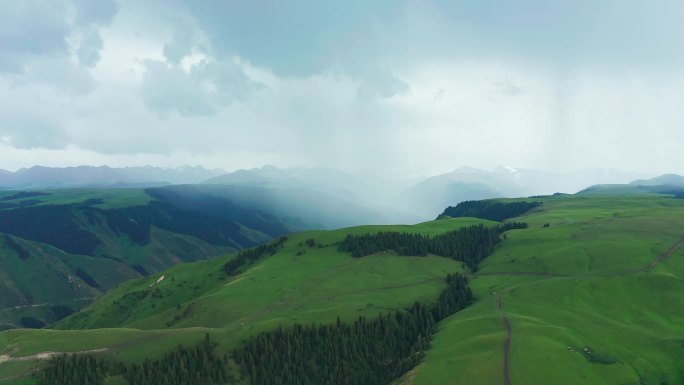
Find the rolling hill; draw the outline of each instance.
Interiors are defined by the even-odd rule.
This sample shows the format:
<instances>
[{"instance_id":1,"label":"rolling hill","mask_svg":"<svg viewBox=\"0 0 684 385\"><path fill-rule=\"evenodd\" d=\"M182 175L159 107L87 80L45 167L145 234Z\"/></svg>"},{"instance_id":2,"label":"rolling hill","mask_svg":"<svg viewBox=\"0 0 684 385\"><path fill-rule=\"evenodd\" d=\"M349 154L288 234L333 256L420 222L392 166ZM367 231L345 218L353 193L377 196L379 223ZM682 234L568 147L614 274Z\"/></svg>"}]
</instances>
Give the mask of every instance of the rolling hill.
<instances>
[{"instance_id":1,"label":"rolling hill","mask_svg":"<svg viewBox=\"0 0 684 385\"><path fill-rule=\"evenodd\" d=\"M641 179L635 180L627 184L603 184L593 185L579 192L579 194L588 195L618 195L623 194L627 195L642 194L666 194L680 197L684 197L684 177L674 174L665 174L660 176L649 179Z\"/></svg>"},{"instance_id":2,"label":"rolling hill","mask_svg":"<svg viewBox=\"0 0 684 385\"><path fill-rule=\"evenodd\" d=\"M210 259L240 249L253 246L290 231L287 226L268 214L258 210L244 208L224 199L210 200L199 192L188 190L183 196L173 189L82 189L0 192L0 329L24 326L34 327L53 322L76 310L103 292L125 281L157 272L179 263ZM204 202L205 206L196 205L198 201Z\"/></svg>"},{"instance_id":3,"label":"rolling hill","mask_svg":"<svg viewBox=\"0 0 684 385\"><path fill-rule=\"evenodd\" d=\"M674 384L684 382L684 327L681 322L684 300L680 294L684 288L684 201L663 194L629 195L564 195L533 198L543 204L513 220L527 222L528 228L507 231L476 272L464 270L462 262L434 255L410 256L396 250L355 258L338 248L347 236L389 232L435 236L476 224L495 226L496 222L470 218L443 219L412 226L370 226L290 234L283 243L233 275L226 275L224 266L238 255L180 265L169 270L127 282L102 296L86 308L56 324L53 329L4 331L0 335L0 383L33 383L23 378L32 370L37 353L87 351L125 364L162 356L179 343L193 344L202 340L207 332L218 344L219 354L229 354L249 341L249 337L297 323L302 325L348 323L362 316L373 320L381 313L400 311L416 302L433 304L445 286L444 275L457 271L468 275L475 302L438 323L426 354L395 384L565 384L569 383ZM237 383L249 383L249 372L234 376ZM123 378L114 376L111 383L126 383ZM230 360L229 367L239 372L236 361Z\"/></svg>"}]
</instances>

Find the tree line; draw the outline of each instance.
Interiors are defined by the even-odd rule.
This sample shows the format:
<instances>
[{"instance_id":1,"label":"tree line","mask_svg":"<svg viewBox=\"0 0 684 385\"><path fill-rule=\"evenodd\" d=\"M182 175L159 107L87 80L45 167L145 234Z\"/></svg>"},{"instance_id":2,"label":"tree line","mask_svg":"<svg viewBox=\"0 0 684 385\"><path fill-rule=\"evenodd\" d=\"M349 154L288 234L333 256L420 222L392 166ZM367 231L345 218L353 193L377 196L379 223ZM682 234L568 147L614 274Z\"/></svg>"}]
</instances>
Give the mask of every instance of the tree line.
<instances>
[{"instance_id":1,"label":"tree line","mask_svg":"<svg viewBox=\"0 0 684 385\"><path fill-rule=\"evenodd\" d=\"M40 369L35 372L34 376L39 385L103 385L110 366L103 358L90 355L80 354L68 355L64 354L45 361Z\"/></svg>"},{"instance_id":2,"label":"tree line","mask_svg":"<svg viewBox=\"0 0 684 385\"><path fill-rule=\"evenodd\" d=\"M450 273L446 279L447 285L434 304L416 303L409 308L381 315L373 320L362 316L352 322L344 322L339 319L333 324L296 325L258 334L252 337L233 353L233 358L252 385L331 384L387 384L419 363L430 343L436 323L469 305L474 299L465 276ZM207 338L195 347L180 347L157 360L149 360L133 365L106 361L90 356L62 356L48 361L35 375L39 385L51 384L90 385L102 384L106 376L121 375L129 384L142 385L163 383L168 385L183 384L215 385L235 382L227 364L227 357L216 354L216 344ZM488 227L477 225L462 228L433 237L416 234L393 232L359 235L348 235L339 247L359 257L387 250L396 250L405 255L423 255L430 253L462 260L474 269L479 261L486 257L500 240L499 235L509 229L527 228L527 223L507 223L500 226ZM236 275L246 267L282 248L287 238L281 237L271 243L242 251L223 266L227 275Z\"/></svg>"},{"instance_id":3,"label":"tree line","mask_svg":"<svg viewBox=\"0 0 684 385\"><path fill-rule=\"evenodd\" d=\"M447 286L435 304L428 305L417 302L410 308L382 315L372 320L362 316L352 323L343 322L339 319L332 325L297 325L260 334L249 339L244 347L234 352L235 361L242 366L243 372L249 376L252 385L307 385L328 384L351 385L374 385L387 384L418 364L429 345L437 322L469 305L474 298L464 276L450 273L447 277Z\"/></svg>"},{"instance_id":4,"label":"tree line","mask_svg":"<svg viewBox=\"0 0 684 385\"><path fill-rule=\"evenodd\" d=\"M296 325L258 334L252 337L233 353L233 358L252 385L363 384L374 385L387 384L418 364L429 346L437 322L469 305L474 299L465 276L450 273L446 278L447 285L434 304L415 303L409 308L381 315L373 320L362 316L353 322L343 322L338 318L336 324ZM215 385L236 383L237 379L229 368L228 357L217 353L218 344L206 335L203 341L193 347L180 346L156 360L147 359L139 364L125 364L86 354L62 355L43 362L34 375L39 385L102 385L107 377L120 376L131 385L163 384L168 385Z\"/></svg>"},{"instance_id":5,"label":"tree line","mask_svg":"<svg viewBox=\"0 0 684 385\"><path fill-rule=\"evenodd\" d=\"M18 208L10 210L0 210L0 232L33 241L45 243L72 254L95 256L97 248L105 243L88 227L102 227L107 228L117 235L127 236L134 244L145 245L151 241L151 228L155 227L175 233L190 235L213 245L240 248L252 246L256 243L241 234L241 226L229 219L181 209L169 203L157 201L153 201L146 205L112 209L103 209L93 206L103 201L100 199L92 199L82 203L59 205L46 205Z\"/></svg>"},{"instance_id":6,"label":"tree line","mask_svg":"<svg viewBox=\"0 0 684 385\"><path fill-rule=\"evenodd\" d=\"M278 250L282 248L288 237L283 236L267 244L240 251L236 256L223 265L223 269L226 274L233 277L245 269L244 268L256 262L266 256L274 255Z\"/></svg>"},{"instance_id":7,"label":"tree line","mask_svg":"<svg viewBox=\"0 0 684 385\"><path fill-rule=\"evenodd\" d=\"M39 385L104 385L106 377L121 375L130 385L220 385L234 382L228 371L227 362L227 356L219 356L216 351L218 343L211 340L207 333L203 341L192 347L180 346L156 360L146 359L142 364L126 364L111 361L89 354L61 355L44 361L35 373L34 377Z\"/></svg>"},{"instance_id":8,"label":"tree line","mask_svg":"<svg viewBox=\"0 0 684 385\"><path fill-rule=\"evenodd\" d=\"M354 258L362 257L386 251L393 250L401 255L422 256L432 254L458 260L464 262L472 271L476 271L479 262L492 253L494 246L500 242L500 235L504 232L511 229L522 229L527 228L527 223L511 222L498 226L488 227L481 224L465 227L432 237L416 233L396 232L380 232L373 234L369 233L360 235L347 235L338 248L341 252L350 252Z\"/></svg>"},{"instance_id":9,"label":"tree line","mask_svg":"<svg viewBox=\"0 0 684 385\"><path fill-rule=\"evenodd\" d=\"M154 360L147 359L141 364L134 364L125 368L123 377L132 385L156 385L160 384L169 385L207 385L233 383L227 367L227 357L218 355L216 351L217 343L211 340L207 334L202 342L193 347L180 346L160 359Z\"/></svg>"},{"instance_id":10,"label":"tree line","mask_svg":"<svg viewBox=\"0 0 684 385\"><path fill-rule=\"evenodd\" d=\"M26 260L31 256L28 250L18 242L8 235L4 235L4 244L9 248L15 251L21 260Z\"/></svg>"},{"instance_id":11,"label":"tree line","mask_svg":"<svg viewBox=\"0 0 684 385\"><path fill-rule=\"evenodd\" d=\"M523 201L505 202L494 200L480 200L478 201L465 201L460 203L455 206L450 206L444 210L440 217L445 216L456 218L457 217L473 217L496 221L502 221L511 218L517 217L536 207L540 206L544 203L536 201L531 202Z\"/></svg>"}]
</instances>

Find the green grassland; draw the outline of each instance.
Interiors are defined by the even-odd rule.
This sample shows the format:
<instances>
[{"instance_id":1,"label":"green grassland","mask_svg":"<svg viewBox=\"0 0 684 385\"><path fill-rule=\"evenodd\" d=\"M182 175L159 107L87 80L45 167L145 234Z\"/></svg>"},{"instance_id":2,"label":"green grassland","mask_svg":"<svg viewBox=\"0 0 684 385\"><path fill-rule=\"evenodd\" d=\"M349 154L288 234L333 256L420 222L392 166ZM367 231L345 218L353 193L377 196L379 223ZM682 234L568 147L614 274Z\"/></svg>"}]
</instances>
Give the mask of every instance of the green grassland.
<instances>
[{"instance_id":1,"label":"green grassland","mask_svg":"<svg viewBox=\"0 0 684 385\"><path fill-rule=\"evenodd\" d=\"M39 201L36 205L64 205L84 202L90 199L101 199L102 203L95 206L98 207L108 209L147 205L153 198L147 194L144 189L134 188L107 189L83 188L72 188L70 189L59 189L41 190L35 191L46 195L39 195L16 199L9 200L9 202L15 203L34 200ZM0 199L16 194L16 191L0 191Z\"/></svg>"},{"instance_id":2,"label":"green grassland","mask_svg":"<svg viewBox=\"0 0 684 385\"><path fill-rule=\"evenodd\" d=\"M445 274L462 270L460 262L435 256L407 257L391 253L356 259L336 250L336 245L347 233L364 233L382 230L411 231L434 234L484 221L475 219L453 219L412 226L366 226L334 231L312 231L291 235L282 250L237 277L229 279L222 273L222 266L230 256L210 261L179 265L161 273L128 282L107 293L81 312L58 323L57 328L93 328L89 330L13 330L0 334L0 354L24 356L46 351L76 351L109 348L107 353L127 362L161 354L181 342L192 343L209 331L226 351L236 346L248 336L283 324L321 322L334 322L338 316L348 321L362 314L375 318L379 313L406 307L417 301L433 301L443 288ZM316 239L316 247L305 246L306 239ZM4 351L2 338L9 342ZM156 283L163 274L164 280Z\"/></svg>"},{"instance_id":3,"label":"green grassland","mask_svg":"<svg viewBox=\"0 0 684 385\"><path fill-rule=\"evenodd\" d=\"M412 384L503 384L503 344L505 337L501 316L505 315L511 322L510 378L512 384L678 384L684 382L684 322L684 280L684 252L680 249L667 253L684 235L684 201L661 197L570 197L547 199L544 208L524 218L531 226L527 230L510 232L505 243L481 264L480 275L472 278L471 285L479 300L475 305L443 321L423 363L415 372ZM503 275L496 272L545 273L549 275ZM654 268L646 268L661 254L667 257ZM496 295L501 295L502 311L497 310ZM582 353L587 347L590 354Z\"/></svg>"},{"instance_id":4,"label":"green grassland","mask_svg":"<svg viewBox=\"0 0 684 385\"><path fill-rule=\"evenodd\" d=\"M242 216L258 226L253 228L224 219L217 219L198 213L179 209L167 203L163 206L148 206L155 200L143 189L56 189L37 191L0 191L0 218L4 224L0 233L0 330L20 327L22 318L31 317L46 323L55 322L54 306L67 306L76 311L93 298L125 281L162 270L180 263L211 259L271 239L272 235L263 232L273 230L258 227L270 225L269 220L252 220L261 213L243 210ZM140 218L159 222L167 228L162 228L155 223L149 224L149 235L139 238L145 231L138 230L138 240L126 232L125 222L137 223ZM228 234L229 242L215 242L211 232L202 232L221 222L223 235ZM98 242L94 248L82 247L88 240ZM232 206L226 206L224 211L229 212ZM51 227L61 228L56 233Z\"/></svg>"},{"instance_id":5,"label":"green grassland","mask_svg":"<svg viewBox=\"0 0 684 385\"><path fill-rule=\"evenodd\" d=\"M146 193L144 189L126 188L116 189L72 188L70 189L58 189L42 190L36 191L46 195L40 195L8 200L8 202L17 203L29 201L38 201L35 205L60 205L81 203L91 199L95 199L102 200L102 203L94 206L105 209L122 208L133 206L145 205L152 201L152 197ZM0 199L14 195L17 191L0 191Z\"/></svg>"},{"instance_id":6,"label":"green grassland","mask_svg":"<svg viewBox=\"0 0 684 385\"><path fill-rule=\"evenodd\" d=\"M582 195L538 198L545 203L519 219L529 223L529 229L508 231L504 240L470 278L476 301L472 306L442 321L422 363L398 382L402 384L504 384L504 362L507 356L511 384L684 384L684 270L684 200L650 194L634 196ZM390 252L356 259L337 251L336 245L346 234L382 231L401 231L437 234L474 223L494 223L470 218L439 220L412 226L368 226L291 234L283 249L236 277L225 277L220 268L231 256L209 261L180 265L160 273L130 281L103 295L85 309L55 325L58 330L11 330L0 333L0 353L16 357L51 351L77 351L106 348L104 354L126 362L157 356L179 343L193 343L208 331L226 353L247 337L289 323L333 322L338 316L346 320L405 307L416 301L433 302L443 286L446 272L462 271L462 263L437 256L409 257ZM30 370L30 361L0 363L0 383L17 384ZM511 324L509 355L504 355L505 319ZM306 245L307 238L316 240L314 248Z\"/></svg>"}]
</instances>

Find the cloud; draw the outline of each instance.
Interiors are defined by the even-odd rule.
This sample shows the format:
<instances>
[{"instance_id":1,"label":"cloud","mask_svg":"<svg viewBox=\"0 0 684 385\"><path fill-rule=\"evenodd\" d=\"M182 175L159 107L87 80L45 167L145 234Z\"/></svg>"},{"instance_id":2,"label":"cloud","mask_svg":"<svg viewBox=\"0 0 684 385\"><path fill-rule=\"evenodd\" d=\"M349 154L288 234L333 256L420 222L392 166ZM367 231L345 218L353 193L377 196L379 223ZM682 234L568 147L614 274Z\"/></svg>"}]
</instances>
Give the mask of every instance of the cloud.
<instances>
[{"instance_id":1,"label":"cloud","mask_svg":"<svg viewBox=\"0 0 684 385\"><path fill-rule=\"evenodd\" d=\"M206 37L195 23L185 22L178 22L175 26L172 39L164 44L163 51L165 57L167 61L173 64L178 64L182 59L195 53L210 54L210 45Z\"/></svg>"},{"instance_id":2,"label":"cloud","mask_svg":"<svg viewBox=\"0 0 684 385\"><path fill-rule=\"evenodd\" d=\"M502 164L541 168L565 168L597 165L638 170L681 169L684 117L678 102L684 98L684 61L676 38L684 33L684 26L674 22L683 6L676 2L659 1L647 3L507 1L355 1L333 4L311 1L282 2L271 0L257 2L195 1L124 1L0 2L0 112L1 162L16 164L15 154L30 163L30 151L59 165L61 155L73 163L82 155L85 161L125 164L147 161L175 163L174 154L184 154L180 159L229 168L258 166L264 163L313 165L367 171L413 174L444 172L464 164L486 167Z\"/></svg>"},{"instance_id":3,"label":"cloud","mask_svg":"<svg viewBox=\"0 0 684 385\"><path fill-rule=\"evenodd\" d=\"M105 26L111 23L112 20L119 10L119 4L114 0L100 0L96 1L86 0L72 0L76 10L76 18L75 23L79 25L96 25Z\"/></svg>"},{"instance_id":4,"label":"cloud","mask_svg":"<svg viewBox=\"0 0 684 385\"><path fill-rule=\"evenodd\" d=\"M509 96L518 96L524 94L524 88L509 79L505 79L500 81L494 82L494 86L498 89L501 94Z\"/></svg>"},{"instance_id":5,"label":"cloud","mask_svg":"<svg viewBox=\"0 0 684 385\"><path fill-rule=\"evenodd\" d=\"M3 119L0 129L0 138L4 138L12 147L20 149L34 149L38 148L49 149L59 149L67 146L67 140L63 135L62 129L54 123L32 117L13 117L12 120Z\"/></svg>"},{"instance_id":6,"label":"cloud","mask_svg":"<svg viewBox=\"0 0 684 385\"><path fill-rule=\"evenodd\" d=\"M175 110L183 116L194 116L209 115L216 112L208 91L203 90L198 78L184 71L179 67L171 67L163 62L150 60L145 63L146 71L141 88L142 96L146 105L151 109L163 113Z\"/></svg>"},{"instance_id":7,"label":"cloud","mask_svg":"<svg viewBox=\"0 0 684 385\"><path fill-rule=\"evenodd\" d=\"M219 107L228 105L235 101L243 99L254 90L263 86L250 79L244 72L240 64L234 61L228 61L218 62L212 59L202 60L185 70L182 66L151 60L145 62L146 70L141 88L142 95L146 105L151 109L163 114L174 110L183 116L203 116L215 114Z\"/></svg>"},{"instance_id":8,"label":"cloud","mask_svg":"<svg viewBox=\"0 0 684 385\"><path fill-rule=\"evenodd\" d=\"M86 67L94 67L99 61L101 57L100 52L103 47L103 41L96 29L92 28L87 28L80 37L76 51L76 55L80 64Z\"/></svg>"},{"instance_id":9,"label":"cloud","mask_svg":"<svg viewBox=\"0 0 684 385\"><path fill-rule=\"evenodd\" d=\"M402 3L391 1L352 1L335 4L307 0L283 3L275 0L261 2L234 2L212 1L205 2L183 1L186 10L194 19L196 29L203 32L212 46L212 54L220 60L223 56L243 58L256 66L268 68L278 76L304 78L328 73L332 71L351 76L365 84L361 91L365 96L390 97L406 90L407 85L387 68L378 55L388 50L394 50L394 45L383 45L382 31L377 27L402 11ZM186 31L174 34L174 41L164 48L170 60L178 56L194 37ZM188 23L182 22L179 28L184 29Z\"/></svg>"},{"instance_id":10,"label":"cloud","mask_svg":"<svg viewBox=\"0 0 684 385\"><path fill-rule=\"evenodd\" d=\"M53 2L47 3L35 1L0 2L0 71L7 72L21 72L27 62L38 56L45 56L66 55L68 47L65 40L70 32L69 26L64 18L65 10L64 4Z\"/></svg>"},{"instance_id":11,"label":"cloud","mask_svg":"<svg viewBox=\"0 0 684 385\"><path fill-rule=\"evenodd\" d=\"M73 2L45 2L29 0L0 3L0 74L4 73L24 78L19 81L57 82L56 86L66 88L63 80L45 67L57 64L57 70L66 70L66 80L71 81L78 77L76 86L67 88L85 91L84 83L92 83L92 80L83 80L89 76L87 72L81 71L73 66L93 67L98 63L103 43L99 33L100 28L109 24L119 9L113 0L93 1L78 0ZM72 54L78 59L74 64L70 64ZM35 78L41 75L47 76Z\"/></svg>"},{"instance_id":12,"label":"cloud","mask_svg":"<svg viewBox=\"0 0 684 385\"><path fill-rule=\"evenodd\" d=\"M26 64L23 76L18 79L18 84L40 86L50 86L58 93L70 94L74 96L81 96L92 92L95 88L95 82L88 70L64 58L45 58L41 60L36 60Z\"/></svg>"}]
</instances>

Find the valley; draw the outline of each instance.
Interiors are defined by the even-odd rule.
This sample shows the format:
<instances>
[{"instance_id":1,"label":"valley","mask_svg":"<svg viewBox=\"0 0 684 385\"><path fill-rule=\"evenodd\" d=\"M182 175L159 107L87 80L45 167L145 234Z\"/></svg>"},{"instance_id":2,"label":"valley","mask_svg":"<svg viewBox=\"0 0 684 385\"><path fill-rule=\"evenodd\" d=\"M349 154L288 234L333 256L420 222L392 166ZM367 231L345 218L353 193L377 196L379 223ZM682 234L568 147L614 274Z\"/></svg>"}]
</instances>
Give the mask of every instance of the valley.
<instances>
[{"instance_id":1,"label":"valley","mask_svg":"<svg viewBox=\"0 0 684 385\"><path fill-rule=\"evenodd\" d=\"M179 343L192 344L209 332L221 353L230 353L248 337L291 324L333 323L337 317L348 323L360 316L371 317L410 306L414 301L433 303L447 273L460 272L467 275L476 301L472 305L440 322L423 360L398 383L411 384L521 384L564 384L570 382L638 384L677 384L682 378L680 362L684 356L680 290L684 289L684 253L681 248L684 231L684 201L663 195L589 196L578 195L533 198L543 204L513 220L527 222L527 229L509 230L476 272L464 268L461 262L438 256L405 256L391 251L358 258L337 250L337 246L347 235L394 231L434 236L476 224L495 226L496 222L472 218L443 219L410 226L369 226L289 234L281 249L233 277L224 275L222 267L231 257L179 265L166 271L127 282L95 300L90 306L44 330L9 330L0 334L6 348L0 353L19 358L43 352L106 349L104 357L134 363L145 357L158 357ZM10 378L12 373L29 373L34 363L25 360L0 363L0 375L5 383L18 383Z\"/></svg>"},{"instance_id":2,"label":"valley","mask_svg":"<svg viewBox=\"0 0 684 385\"><path fill-rule=\"evenodd\" d=\"M290 231L286 225L271 216L257 210L242 208L227 200L216 199L211 203L214 209L227 213L222 217L207 214L189 205L183 205L171 196L160 196L162 190L124 189L68 189L24 192L0 192L0 325L0 330L18 327L40 327L72 313L105 291L133 278L149 275L180 263L214 258L246 247L250 247ZM204 196L186 193L186 199L203 199Z\"/></svg>"}]
</instances>

